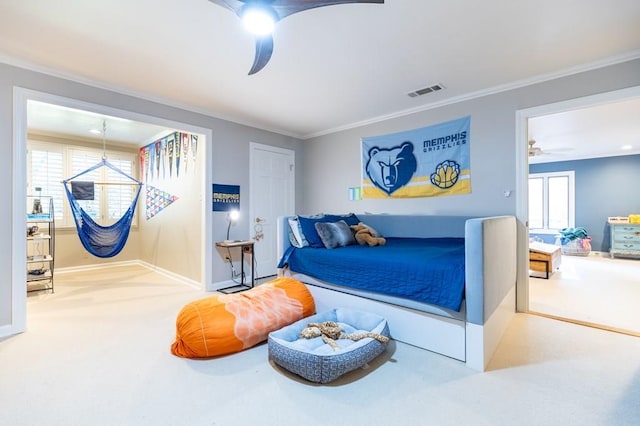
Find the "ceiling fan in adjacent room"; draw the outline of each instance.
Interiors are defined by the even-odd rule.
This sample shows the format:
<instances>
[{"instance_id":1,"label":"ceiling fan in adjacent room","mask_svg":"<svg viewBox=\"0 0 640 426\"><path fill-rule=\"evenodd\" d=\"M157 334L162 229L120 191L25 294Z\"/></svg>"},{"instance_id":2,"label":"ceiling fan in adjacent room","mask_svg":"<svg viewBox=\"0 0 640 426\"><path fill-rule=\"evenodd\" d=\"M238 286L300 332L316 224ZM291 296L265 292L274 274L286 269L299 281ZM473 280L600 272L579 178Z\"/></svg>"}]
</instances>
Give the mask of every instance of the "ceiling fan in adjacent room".
<instances>
[{"instance_id":1,"label":"ceiling fan in adjacent room","mask_svg":"<svg viewBox=\"0 0 640 426\"><path fill-rule=\"evenodd\" d=\"M541 155L545 152L539 147L535 147L536 141L534 140L529 140L528 143L529 146L528 151L528 156L530 157L534 157L540 155Z\"/></svg>"},{"instance_id":2,"label":"ceiling fan in adjacent room","mask_svg":"<svg viewBox=\"0 0 640 426\"><path fill-rule=\"evenodd\" d=\"M561 147L555 147L542 149L542 148L536 145L537 141L533 139L528 141L528 154L529 158L544 156L545 158L545 162L551 161L556 161L559 159L566 159L569 153L575 149L569 146Z\"/></svg>"},{"instance_id":3,"label":"ceiling fan in adjacent room","mask_svg":"<svg viewBox=\"0 0 640 426\"><path fill-rule=\"evenodd\" d=\"M255 74L266 66L272 56L273 46L273 40L272 33L275 23L292 14L315 8L334 5L354 3L373 3L382 4L385 0L335 0L331 1L311 0L208 0L213 3L229 9L241 18L246 29L256 36L256 53L249 75Z\"/></svg>"}]
</instances>

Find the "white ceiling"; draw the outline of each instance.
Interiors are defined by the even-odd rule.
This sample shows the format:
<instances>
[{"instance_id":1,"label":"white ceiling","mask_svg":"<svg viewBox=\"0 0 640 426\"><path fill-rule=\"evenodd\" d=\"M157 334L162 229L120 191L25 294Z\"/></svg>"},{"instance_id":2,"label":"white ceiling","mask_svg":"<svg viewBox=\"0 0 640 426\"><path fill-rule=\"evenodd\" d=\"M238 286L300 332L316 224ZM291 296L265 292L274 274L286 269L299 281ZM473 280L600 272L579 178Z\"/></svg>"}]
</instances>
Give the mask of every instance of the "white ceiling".
<instances>
[{"instance_id":1,"label":"white ceiling","mask_svg":"<svg viewBox=\"0 0 640 426\"><path fill-rule=\"evenodd\" d=\"M634 154L640 154L640 97L629 100L621 101L532 118L528 122L529 139L535 141L534 146L543 150L541 154L529 158L529 163L542 163Z\"/></svg>"},{"instance_id":2,"label":"white ceiling","mask_svg":"<svg viewBox=\"0 0 640 426\"><path fill-rule=\"evenodd\" d=\"M488 93L640 56L640 0L540 0L536 1L466 0L431 2L420 0L388 0L383 4L348 4L314 9L290 16L277 23L272 61L258 74L247 76L254 57L254 41L231 11L205 0L113 0L109 2L66 0L0 0L0 60L158 101L303 139ZM437 83L446 86L445 90L411 99L408 92ZM543 134L534 136L544 150L546 142Z\"/></svg>"},{"instance_id":3,"label":"white ceiling","mask_svg":"<svg viewBox=\"0 0 640 426\"><path fill-rule=\"evenodd\" d=\"M35 132L48 135L67 136L83 139L90 139L107 144L113 142L138 146L142 146L166 135L175 130L151 124L72 108L35 101L27 101L27 126L30 132Z\"/></svg>"}]
</instances>

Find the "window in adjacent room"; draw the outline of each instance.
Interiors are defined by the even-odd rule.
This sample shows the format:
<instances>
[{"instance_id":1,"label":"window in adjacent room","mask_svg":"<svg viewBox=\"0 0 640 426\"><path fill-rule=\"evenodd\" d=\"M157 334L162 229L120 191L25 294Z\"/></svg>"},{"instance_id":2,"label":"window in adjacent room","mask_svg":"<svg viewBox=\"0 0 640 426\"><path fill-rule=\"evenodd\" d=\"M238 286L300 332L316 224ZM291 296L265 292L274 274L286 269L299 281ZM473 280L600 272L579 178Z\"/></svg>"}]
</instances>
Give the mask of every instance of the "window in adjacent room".
<instances>
[{"instance_id":1,"label":"window in adjacent room","mask_svg":"<svg viewBox=\"0 0 640 426\"><path fill-rule=\"evenodd\" d=\"M530 232L542 232L546 231L555 233L560 229L575 226L574 170L548 173L529 174L529 222Z\"/></svg>"}]
</instances>

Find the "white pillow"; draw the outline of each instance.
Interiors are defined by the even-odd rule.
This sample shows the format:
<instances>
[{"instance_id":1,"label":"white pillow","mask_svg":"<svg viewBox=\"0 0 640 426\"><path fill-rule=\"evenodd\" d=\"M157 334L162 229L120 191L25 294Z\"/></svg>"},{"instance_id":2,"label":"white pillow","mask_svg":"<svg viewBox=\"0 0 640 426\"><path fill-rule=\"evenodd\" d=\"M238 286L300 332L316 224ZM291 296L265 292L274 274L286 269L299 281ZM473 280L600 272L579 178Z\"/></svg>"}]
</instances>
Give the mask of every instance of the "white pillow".
<instances>
[{"instance_id":1,"label":"white pillow","mask_svg":"<svg viewBox=\"0 0 640 426\"><path fill-rule=\"evenodd\" d=\"M300 248L308 246L308 243L305 238L301 230L297 216L288 218L289 228L292 238L290 238L290 242L291 242L293 246Z\"/></svg>"}]
</instances>

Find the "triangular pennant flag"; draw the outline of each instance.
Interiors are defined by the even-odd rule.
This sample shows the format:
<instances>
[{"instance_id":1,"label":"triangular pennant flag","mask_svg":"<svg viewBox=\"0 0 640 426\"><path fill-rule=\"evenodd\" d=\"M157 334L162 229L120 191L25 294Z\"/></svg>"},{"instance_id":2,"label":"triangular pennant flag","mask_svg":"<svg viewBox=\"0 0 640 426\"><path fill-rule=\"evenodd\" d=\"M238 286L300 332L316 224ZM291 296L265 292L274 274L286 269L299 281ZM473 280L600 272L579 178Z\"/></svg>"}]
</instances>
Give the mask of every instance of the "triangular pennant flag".
<instances>
[{"instance_id":1,"label":"triangular pennant flag","mask_svg":"<svg viewBox=\"0 0 640 426\"><path fill-rule=\"evenodd\" d=\"M179 198L176 196L149 185L146 185L146 219L149 220L171 204Z\"/></svg>"}]
</instances>

